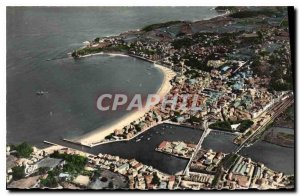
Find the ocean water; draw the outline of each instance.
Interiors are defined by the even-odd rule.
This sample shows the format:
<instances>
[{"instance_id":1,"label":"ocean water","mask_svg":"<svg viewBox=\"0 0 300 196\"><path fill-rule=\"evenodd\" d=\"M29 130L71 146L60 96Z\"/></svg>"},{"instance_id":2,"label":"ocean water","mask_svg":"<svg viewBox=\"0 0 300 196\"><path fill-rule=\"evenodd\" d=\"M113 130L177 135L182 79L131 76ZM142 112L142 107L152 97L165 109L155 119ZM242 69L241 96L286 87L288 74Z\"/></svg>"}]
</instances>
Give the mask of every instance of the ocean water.
<instances>
[{"instance_id":1,"label":"ocean water","mask_svg":"<svg viewBox=\"0 0 300 196\"><path fill-rule=\"evenodd\" d=\"M212 149L213 151L226 153L230 153L234 151L237 147L233 142L233 140L235 137L235 135L230 133L227 133L222 131L212 130L206 137L203 142L202 144L202 148L207 150Z\"/></svg>"},{"instance_id":2,"label":"ocean water","mask_svg":"<svg viewBox=\"0 0 300 196\"><path fill-rule=\"evenodd\" d=\"M93 148L79 146L79 145L69 143L65 144L69 147L97 155L100 153L105 154L109 154L122 157L128 159L135 159L143 163L143 164L150 165L159 170L166 173L171 174L175 174L184 170L188 163L188 159L180 158L163 153L155 151L155 147L156 149L162 141L181 141L192 144L197 144L203 133L202 130L167 124L161 124L152 128L133 139L129 141L109 143L93 147ZM58 140L59 144L63 144L63 142L59 141Z\"/></svg>"},{"instance_id":3,"label":"ocean water","mask_svg":"<svg viewBox=\"0 0 300 196\"><path fill-rule=\"evenodd\" d=\"M173 20L199 20L213 17L218 14L209 7L7 7L7 14L7 101L7 143L17 143L25 141L35 145L40 146L44 140L55 142L63 138L73 138L93 130L122 117L127 113L124 109L116 112L99 112L96 108L96 99L100 94L116 92L131 95L138 93L144 95L155 92L159 87L164 76L149 63L131 58L104 56L97 56L85 58L76 61L67 57L67 53L82 46L82 42L104 36L115 35L128 30L137 29L149 24ZM41 90L49 92L42 96L37 96L36 92Z\"/></svg>"},{"instance_id":4,"label":"ocean water","mask_svg":"<svg viewBox=\"0 0 300 196\"><path fill-rule=\"evenodd\" d=\"M295 148L290 148L281 146L261 140L260 140L255 143L249 147L247 147L243 148L240 152L240 154L251 158L255 161L258 161L263 163L268 167L276 171L279 171L289 175L295 174ZM273 127L266 131L266 133L271 131L272 129L276 132L288 133L289 134L294 134L294 129L279 127Z\"/></svg>"}]
</instances>

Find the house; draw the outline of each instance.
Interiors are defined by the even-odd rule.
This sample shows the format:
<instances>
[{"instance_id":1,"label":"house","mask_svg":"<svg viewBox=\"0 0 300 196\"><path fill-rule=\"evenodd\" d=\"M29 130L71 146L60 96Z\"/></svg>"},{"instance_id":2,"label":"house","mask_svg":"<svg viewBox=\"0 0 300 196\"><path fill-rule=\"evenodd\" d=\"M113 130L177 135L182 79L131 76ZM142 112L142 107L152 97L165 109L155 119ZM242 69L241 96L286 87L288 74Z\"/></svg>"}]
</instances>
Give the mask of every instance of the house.
<instances>
[{"instance_id":1,"label":"house","mask_svg":"<svg viewBox=\"0 0 300 196\"><path fill-rule=\"evenodd\" d=\"M63 159L58 159L48 157L41 160L35 164L29 164L25 163L25 174L28 175L32 174L40 168L49 168L47 169L51 170L56 167L60 165L64 165L65 161L61 160Z\"/></svg>"},{"instance_id":2,"label":"house","mask_svg":"<svg viewBox=\"0 0 300 196\"><path fill-rule=\"evenodd\" d=\"M164 149L166 146L168 142L167 141L163 141L159 146L158 149Z\"/></svg>"},{"instance_id":3,"label":"house","mask_svg":"<svg viewBox=\"0 0 300 196\"><path fill-rule=\"evenodd\" d=\"M37 169L40 168L49 168L50 170L54 168L59 165L63 165L64 163L65 162L61 159L59 159L47 157L47 158L42 159L42 160L37 163L36 162L37 168Z\"/></svg>"},{"instance_id":4,"label":"house","mask_svg":"<svg viewBox=\"0 0 300 196\"><path fill-rule=\"evenodd\" d=\"M126 174L128 169L129 169L129 164L128 163L124 163L124 164L117 168L116 171L117 171L122 174Z\"/></svg>"},{"instance_id":5,"label":"house","mask_svg":"<svg viewBox=\"0 0 300 196\"><path fill-rule=\"evenodd\" d=\"M175 181L175 176L170 176L169 179L168 185L168 189L173 189Z\"/></svg>"},{"instance_id":6,"label":"house","mask_svg":"<svg viewBox=\"0 0 300 196\"><path fill-rule=\"evenodd\" d=\"M137 164L133 167L137 170L141 170L139 169L143 168L143 164L139 163Z\"/></svg>"},{"instance_id":7,"label":"house","mask_svg":"<svg viewBox=\"0 0 300 196\"><path fill-rule=\"evenodd\" d=\"M237 129L240 125L240 123L236 124L231 125L231 129L233 130L237 130Z\"/></svg>"},{"instance_id":8,"label":"house","mask_svg":"<svg viewBox=\"0 0 300 196\"><path fill-rule=\"evenodd\" d=\"M167 183L163 181L161 181L159 187L157 188L162 189L166 189L167 187Z\"/></svg>"},{"instance_id":9,"label":"house","mask_svg":"<svg viewBox=\"0 0 300 196\"><path fill-rule=\"evenodd\" d=\"M71 178L70 174L66 173L60 173L59 176L59 178L61 178L65 180L70 180L71 179L70 176Z\"/></svg>"}]
</instances>

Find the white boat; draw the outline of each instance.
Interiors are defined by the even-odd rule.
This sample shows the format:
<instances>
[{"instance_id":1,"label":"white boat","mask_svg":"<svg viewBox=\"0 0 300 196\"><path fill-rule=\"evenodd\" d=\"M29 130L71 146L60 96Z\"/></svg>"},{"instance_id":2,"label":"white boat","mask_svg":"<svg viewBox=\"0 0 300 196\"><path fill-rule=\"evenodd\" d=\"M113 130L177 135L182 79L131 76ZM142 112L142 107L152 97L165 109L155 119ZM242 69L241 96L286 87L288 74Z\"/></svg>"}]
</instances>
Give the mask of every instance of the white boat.
<instances>
[{"instance_id":1,"label":"white boat","mask_svg":"<svg viewBox=\"0 0 300 196\"><path fill-rule=\"evenodd\" d=\"M36 95L41 96L48 93L47 91L38 91L37 90Z\"/></svg>"}]
</instances>

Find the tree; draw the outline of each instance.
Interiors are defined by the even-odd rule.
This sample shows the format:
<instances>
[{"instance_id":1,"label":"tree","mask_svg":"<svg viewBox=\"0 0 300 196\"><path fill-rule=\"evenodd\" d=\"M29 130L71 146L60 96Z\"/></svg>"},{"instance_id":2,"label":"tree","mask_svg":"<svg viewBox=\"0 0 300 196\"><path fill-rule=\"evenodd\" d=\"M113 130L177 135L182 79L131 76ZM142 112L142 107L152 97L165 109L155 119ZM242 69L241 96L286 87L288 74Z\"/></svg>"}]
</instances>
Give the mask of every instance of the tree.
<instances>
[{"instance_id":1,"label":"tree","mask_svg":"<svg viewBox=\"0 0 300 196\"><path fill-rule=\"evenodd\" d=\"M135 125L135 128L138 133L139 131L140 133L141 129L140 125Z\"/></svg>"},{"instance_id":2,"label":"tree","mask_svg":"<svg viewBox=\"0 0 300 196\"><path fill-rule=\"evenodd\" d=\"M209 128L213 129L217 129L227 131L232 131L230 122L226 121L218 121L214 123L210 125L209 124Z\"/></svg>"},{"instance_id":3,"label":"tree","mask_svg":"<svg viewBox=\"0 0 300 196\"><path fill-rule=\"evenodd\" d=\"M25 176L25 166L15 166L17 167L13 167L12 170L12 175L14 180L18 180L24 178Z\"/></svg>"},{"instance_id":4,"label":"tree","mask_svg":"<svg viewBox=\"0 0 300 196\"><path fill-rule=\"evenodd\" d=\"M292 84L285 81L281 79L277 80L276 80L272 78L269 85L269 90L274 91L272 90L279 91L284 91L291 90L293 88Z\"/></svg>"},{"instance_id":5,"label":"tree","mask_svg":"<svg viewBox=\"0 0 300 196\"><path fill-rule=\"evenodd\" d=\"M100 39L99 37L95 38L94 41L95 43L99 43Z\"/></svg>"},{"instance_id":6,"label":"tree","mask_svg":"<svg viewBox=\"0 0 300 196\"><path fill-rule=\"evenodd\" d=\"M46 174L49 169L48 167L42 167L38 168L38 173L39 175L43 175Z\"/></svg>"},{"instance_id":7,"label":"tree","mask_svg":"<svg viewBox=\"0 0 300 196\"><path fill-rule=\"evenodd\" d=\"M45 187L54 188L58 186L58 181L56 177L54 172L50 171L49 170L48 175L46 179L42 179L41 182L40 182L43 187Z\"/></svg>"},{"instance_id":8,"label":"tree","mask_svg":"<svg viewBox=\"0 0 300 196\"><path fill-rule=\"evenodd\" d=\"M171 120L173 122L178 122L177 118L176 117L172 117Z\"/></svg>"},{"instance_id":9,"label":"tree","mask_svg":"<svg viewBox=\"0 0 300 196\"><path fill-rule=\"evenodd\" d=\"M176 24L181 23L181 21L168 21L170 22L160 23L148 25L142 28L142 31L147 31L145 32L151 31L155 29L166 27Z\"/></svg>"},{"instance_id":10,"label":"tree","mask_svg":"<svg viewBox=\"0 0 300 196\"><path fill-rule=\"evenodd\" d=\"M268 17L272 16L275 12L275 11L268 9L262 9L260 10L248 10L236 12L229 15L229 17L238 18L246 18L255 17L261 15L268 16Z\"/></svg>"},{"instance_id":11,"label":"tree","mask_svg":"<svg viewBox=\"0 0 300 196\"><path fill-rule=\"evenodd\" d=\"M289 185L294 185L295 183L295 177L294 176L290 176L288 177Z\"/></svg>"},{"instance_id":12,"label":"tree","mask_svg":"<svg viewBox=\"0 0 300 196\"><path fill-rule=\"evenodd\" d=\"M193 40L189 38L180 38L182 39L177 39L172 42L172 46L176 49L179 49L183 47L189 47L194 44Z\"/></svg>"},{"instance_id":13,"label":"tree","mask_svg":"<svg viewBox=\"0 0 300 196\"><path fill-rule=\"evenodd\" d=\"M61 154L57 152L55 152L49 157L55 158L62 159L66 161L66 163L63 168L63 171L72 174L77 174L81 173L84 169L85 166L87 162L87 158L86 157L74 154L75 155L69 154Z\"/></svg>"},{"instance_id":14,"label":"tree","mask_svg":"<svg viewBox=\"0 0 300 196\"><path fill-rule=\"evenodd\" d=\"M76 50L72 52L71 56L74 58L78 58L79 56Z\"/></svg>"},{"instance_id":15,"label":"tree","mask_svg":"<svg viewBox=\"0 0 300 196\"><path fill-rule=\"evenodd\" d=\"M152 184L159 185L160 183L160 179L157 174L156 172L154 173L153 174Z\"/></svg>"},{"instance_id":16,"label":"tree","mask_svg":"<svg viewBox=\"0 0 300 196\"><path fill-rule=\"evenodd\" d=\"M17 151L17 156L20 157L26 158L30 157L30 156L33 151L33 150L32 146L28 144L25 142L23 142L23 143L16 146L13 146L13 149Z\"/></svg>"},{"instance_id":17,"label":"tree","mask_svg":"<svg viewBox=\"0 0 300 196\"><path fill-rule=\"evenodd\" d=\"M250 120L243 120L240 125L239 128L240 132L244 133L242 132L244 132L254 124L254 122Z\"/></svg>"},{"instance_id":18,"label":"tree","mask_svg":"<svg viewBox=\"0 0 300 196\"><path fill-rule=\"evenodd\" d=\"M197 123L201 123L202 122L202 118L200 116L199 118L195 116L191 116L187 121L192 124Z\"/></svg>"}]
</instances>

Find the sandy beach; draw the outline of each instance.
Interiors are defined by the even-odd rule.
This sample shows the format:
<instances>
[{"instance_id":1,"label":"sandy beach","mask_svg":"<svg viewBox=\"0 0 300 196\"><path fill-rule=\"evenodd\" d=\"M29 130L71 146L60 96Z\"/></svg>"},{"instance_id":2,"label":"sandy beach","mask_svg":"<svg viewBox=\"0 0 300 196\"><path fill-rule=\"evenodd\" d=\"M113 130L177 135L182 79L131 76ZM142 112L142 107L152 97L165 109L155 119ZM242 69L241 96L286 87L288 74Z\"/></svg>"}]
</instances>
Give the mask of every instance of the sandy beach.
<instances>
[{"instance_id":1,"label":"sandy beach","mask_svg":"<svg viewBox=\"0 0 300 196\"><path fill-rule=\"evenodd\" d=\"M96 129L73 140L66 140L68 141L78 143L82 145L89 146L91 147L97 145L108 135L112 133L117 129L121 129L124 127L128 125L132 122L144 116L144 114L148 112L150 110L145 108L142 110L132 112L125 116L121 119L109 125ZM164 77L163 81L160 87L156 93L158 95L162 98L163 97L171 90L172 86L169 81L177 74L174 71L161 65L155 64L154 62L154 66L160 70L163 73Z\"/></svg>"}]
</instances>

